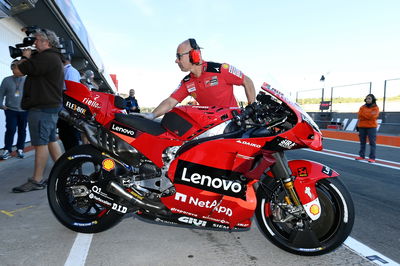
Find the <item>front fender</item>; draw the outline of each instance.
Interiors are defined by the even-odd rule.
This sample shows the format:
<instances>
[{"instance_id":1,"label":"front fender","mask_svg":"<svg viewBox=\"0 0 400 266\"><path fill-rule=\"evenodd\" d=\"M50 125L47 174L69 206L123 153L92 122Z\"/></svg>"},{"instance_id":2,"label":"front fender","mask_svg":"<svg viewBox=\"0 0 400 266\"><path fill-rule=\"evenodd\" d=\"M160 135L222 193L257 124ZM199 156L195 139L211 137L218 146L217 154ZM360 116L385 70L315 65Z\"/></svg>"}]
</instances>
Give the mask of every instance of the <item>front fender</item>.
<instances>
[{"instance_id":1,"label":"front fender","mask_svg":"<svg viewBox=\"0 0 400 266\"><path fill-rule=\"evenodd\" d=\"M295 176L294 185L295 190L305 210L312 220L318 219L321 214L321 207L319 202L317 193L315 185L318 180L326 178L334 177L339 175L338 173L327 166L314 161L302 160L292 160L288 162L291 171L293 176Z\"/></svg>"}]
</instances>

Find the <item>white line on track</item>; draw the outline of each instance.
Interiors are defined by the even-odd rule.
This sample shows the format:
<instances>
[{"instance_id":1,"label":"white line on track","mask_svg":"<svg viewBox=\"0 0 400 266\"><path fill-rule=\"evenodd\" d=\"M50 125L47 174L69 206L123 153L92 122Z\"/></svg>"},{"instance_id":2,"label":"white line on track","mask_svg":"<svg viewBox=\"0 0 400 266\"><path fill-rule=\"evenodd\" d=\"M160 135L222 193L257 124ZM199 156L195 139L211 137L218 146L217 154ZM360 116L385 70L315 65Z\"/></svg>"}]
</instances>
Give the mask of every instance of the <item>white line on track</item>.
<instances>
[{"instance_id":1,"label":"white line on track","mask_svg":"<svg viewBox=\"0 0 400 266\"><path fill-rule=\"evenodd\" d=\"M306 151L313 152L330 156L346 159L354 161L355 160L354 158L358 156L358 155L347 153L331 150L325 149L321 151L317 151L309 149L303 149L303 151ZM400 167L389 165L377 162L372 164L381 166L398 170L400 170ZM397 165L400 165L400 163L398 162L396 162L378 159L380 161ZM358 162L362 163L366 163L370 164L366 161L359 161ZM335 153L330 153L333 152Z\"/></svg>"},{"instance_id":2,"label":"white line on track","mask_svg":"<svg viewBox=\"0 0 400 266\"><path fill-rule=\"evenodd\" d=\"M383 265L392 266L399 265L399 264L367 246L358 241L351 237L348 237L344 243L345 246L359 254L361 256L373 262L378 265Z\"/></svg>"},{"instance_id":3,"label":"white line on track","mask_svg":"<svg viewBox=\"0 0 400 266\"><path fill-rule=\"evenodd\" d=\"M93 235L94 234L86 234L78 233L76 237L73 245L71 249L68 257L64 265L65 266L84 266L85 264L88 253L91 243Z\"/></svg>"}]
</instances>

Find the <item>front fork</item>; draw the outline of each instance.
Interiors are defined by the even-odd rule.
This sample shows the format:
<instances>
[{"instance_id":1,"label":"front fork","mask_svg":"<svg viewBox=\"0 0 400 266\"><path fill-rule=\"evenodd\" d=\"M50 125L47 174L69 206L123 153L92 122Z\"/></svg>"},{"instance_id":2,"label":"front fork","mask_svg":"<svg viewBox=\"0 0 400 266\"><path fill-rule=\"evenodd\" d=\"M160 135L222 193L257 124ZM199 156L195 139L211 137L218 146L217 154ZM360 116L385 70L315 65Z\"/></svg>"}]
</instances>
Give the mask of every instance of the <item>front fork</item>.
<instances>
[{"instance_id":1,"label":"front fork","mask_svg":"<svg viewBox=\"0 0 400 266\"><path fill-rule=\"evenodd\" d=\"M317 220L321 214L321 207L315 186L317 181L321 179L336 176L339 174L337 173L326 166L315 162L303 160L295 160L288 162L283 152L277 152L272 155L276 161L274 165L271 166L271 171L274 177L281 180L287 193L285 200L288 205L296 207L297 209L302 208L312 220ZM298 171L295 173L292 171Z\"/></svg>"},{"instance_id":2,"label":"front fork","mask_svg":"<svg viewBox=\"0 0 400 266\"><path fill-rule=\"evenodd\" d=\"M294 184L292 176L292 172L290 168L287 160L283 152L278 152L271 155L276 159L276 161L274 165L271 166L271 171L273 174L275 178L279 178L283 183L288 195L290 195L290 198L287 195L285 198L286 203L290 204L291 205L292 203L290 199L291 198L293 201L295 206L299 206L302 204L301 203L294 188Z\"/></svg>"}]
</instances>

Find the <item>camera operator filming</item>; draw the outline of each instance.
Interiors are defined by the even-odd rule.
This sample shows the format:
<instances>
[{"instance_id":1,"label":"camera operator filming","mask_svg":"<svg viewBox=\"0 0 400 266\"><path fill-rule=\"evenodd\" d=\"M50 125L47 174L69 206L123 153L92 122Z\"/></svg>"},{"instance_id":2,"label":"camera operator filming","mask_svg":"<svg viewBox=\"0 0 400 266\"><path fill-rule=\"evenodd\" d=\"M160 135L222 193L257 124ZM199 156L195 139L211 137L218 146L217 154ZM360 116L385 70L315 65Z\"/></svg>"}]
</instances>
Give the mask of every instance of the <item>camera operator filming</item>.
<instances>
[{"instance_id":1,"label":"camera operator filming","mask_svg":"<svg viewBox=\"0 0 400 266\"><path fill-rule=\"evenodd\" d=\"M57 35L52 31L45 29L33 29L33 27L28 27L26 33L32 35L30 41L32 41L36 49L35 53L29 48L21 50L21 59L17 64L16 68L17 75L27 75L24 87L23 97L21 103L22 109L28 110L28 119L31 142L35 149L35 160L33 177L27 179L29 181L20 186L13 188L12 192L26 192L36 190L44 189L43 175L49 153L55 162L61 155L61 150L56 138L56 126L58 118L58 114L62 105L62 93L64 82L64 74L63 69L62 56L59 49L60 45ZM10 48L10 56L12 51L19 52Z\"/></svg>"}]
</instances>

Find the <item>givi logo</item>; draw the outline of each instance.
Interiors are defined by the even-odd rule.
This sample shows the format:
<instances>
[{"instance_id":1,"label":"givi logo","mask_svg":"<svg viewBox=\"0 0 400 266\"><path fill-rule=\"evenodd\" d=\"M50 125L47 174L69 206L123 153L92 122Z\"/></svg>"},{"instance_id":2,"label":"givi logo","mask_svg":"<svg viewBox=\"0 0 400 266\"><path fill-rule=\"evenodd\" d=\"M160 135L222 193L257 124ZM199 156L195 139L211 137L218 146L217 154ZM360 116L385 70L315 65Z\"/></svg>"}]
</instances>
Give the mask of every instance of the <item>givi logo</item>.
<instances>
[{"instance_id":1,"label":"givi logo","mask_svg":"<svg viewBox=\"0 0 400 266\"><path fill-rule=\"evenodd\" d=\"M178 165L174 180L175 183L188 185L194 187L208 191L235 197L244 198L246 190L246 184L239 180L238 179L238 174L228 170L224 170L200 165L180 160L178 163Z\"/></svg>"}]
</instances>

